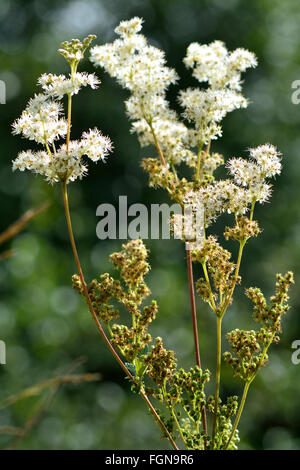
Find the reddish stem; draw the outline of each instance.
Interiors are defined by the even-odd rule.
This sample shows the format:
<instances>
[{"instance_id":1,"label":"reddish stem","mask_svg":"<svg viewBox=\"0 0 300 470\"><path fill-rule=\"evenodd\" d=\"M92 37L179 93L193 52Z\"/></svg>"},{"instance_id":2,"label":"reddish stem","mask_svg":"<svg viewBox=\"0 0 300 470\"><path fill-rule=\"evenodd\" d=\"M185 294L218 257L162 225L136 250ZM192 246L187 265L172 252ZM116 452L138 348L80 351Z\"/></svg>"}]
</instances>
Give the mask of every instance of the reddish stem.
<instances>
[{"instance_id":1,"label":"reddish stem","mask_svg":"<svg viewBox=\"0 0 300 470\"><path fill-rule=\"evenodd\" d=\"M201 370L201 364L198 333L197 318L196 310L195 295L193 273L191 254L190 250L186 250L187 252L187 263L188 273L189 285L190 299L192 315L193 327L194 339L195 351L196 363ZM205 406L202 411L202 419L203 429L207 435L207 427L206 410Z\"/></svg>"},{"instance_id":2,"label":"reddish stem","mask_svg":"<svg viewBox=\"0 0 300 470\"><path fill-rule=\"evenodd\" d=\"M107 337L94 309L87 287L84 277L73 233L69 208L66 182L62 184L65 212L69 235L73 253L84 294L88 304L90 312L96 325L106 344L117 361L123 370L133 383L136 383L134 378L119 356ZM169 440L175 450L179 450L175 442L154 408L149 399L143 390L141 390L140 394L148 406L160 428Z\"/></svg>"}]
</instances>

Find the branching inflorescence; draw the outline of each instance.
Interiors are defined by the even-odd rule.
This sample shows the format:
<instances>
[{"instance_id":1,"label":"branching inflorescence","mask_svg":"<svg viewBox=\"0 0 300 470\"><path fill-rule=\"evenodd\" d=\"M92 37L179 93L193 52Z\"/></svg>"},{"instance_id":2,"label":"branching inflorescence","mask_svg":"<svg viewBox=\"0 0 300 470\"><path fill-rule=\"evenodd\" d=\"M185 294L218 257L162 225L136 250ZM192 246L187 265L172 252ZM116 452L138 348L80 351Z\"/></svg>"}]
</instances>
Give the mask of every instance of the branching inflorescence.
<instances>
[{"instance_id":1,"label":"branching inflorescence","mask_svg":"<svg viewBox=\"0 0 300 470\"><path fill-rule=\"evenodd\" d=\"M239 272L244 246L249 238L258 236L260 230L257 222L253 220L255 204L267 202L272 194L269 179L281 173L280 154L272 144L265 144L249 150L250 158L234 158L227 160L226 165L230 178L215 181L214 172L219 166L224 164L224 156L211 151L211 142L222 135L221 121L230 111L247 107L248 102L241 93L242 86L241 75L249 68L258 65L254 54L244 49L229 52L221 41L215 41L207 46L193 43L188 47L184 63L198 81L207 85L203 88L191 88L179 92L178 101L183 110L182 119L171 108L166 98L166 89L179 80L176 72L166 66L166 60L163 52L147 43L146 38L140 34L143 21L138 17L120 24L115 31L120 37L112 43L93 47L90 60L95 64L102 67L131 93L125 104L127 113L132 123L132 131L137 134L141 146L156 145L159 158L145 158L141 164L149 175L149 186L160 186L167 190L171 198L183 206L187 204L194 208L202 207L204 215L204 235L196 249L187 250L187 259L202 264L203 275L196 283L196 289L201 298L209 304L217 319L217 360L215 397L202 401L202 424L206 434L202 436L202 446L219 449L235 448L238 438L236 429L240 414L240 410L233 426L230 421L238 409L236 397L229 399L230 405L221 405L219 396L221 368L221 329L222 319L232 302L235 286L242 281ZM243 354L246 342L249 346L248 356L259 358L257 341L263 341L263 348L274 340L272 330L264 329L256 333L235 331L227 335L237 354ZM231 253L222 247L215 236L206 234L218 217L225 213L233 214L234 226L225 228L224 235L226 241L230 238L238 242L239 246L237 261L233 262ZM267 323L274 314L279 329L279 323L273 308L286 311L286 307L279 307L281 300L277 294L272 301L272 308L264 310ZM211 436L208 436L204 412L206 408L214 414ZM202 448L198 437L194 440L180 433L185 445L192 448ZM192 168L191 179L181 178L178 173L182 163ZM172 221L174 232L185 223L184 215L175 214ZM267 362L266 352L264 348L255 370L248 380L252 381L259 368ZM193 277L189 275L193 317L195 316L195 303L193 297ZM284 277L286 290L293 280L290 272ZM194 321L195 348L198 349L197 325ZM226 361L235 364L237 360L226 353ZM186 429L196 429L182 420ZM200 367L200 354L196 355L197 363ZM251 288L246 295L253 295Z\"/></svg>"},{"instance_id":2,"label":"branching inflorescence","mask_svg":"<svg viewBox=\"0 0 300 470\"><path fill-rule=\"evenodd\" d=\"M249 387L259 371L267 362L269 346L279 340L282 316L288 309L288 290L293 280L293 274L277 275L276 292L268 304L258 288L247 289L246 294L254 304L254 319L263 325L258 331L234 330L226 335L234 353L225 352L224 360L245 385L240 404L237 395L222 401L220 395L222 349L221 338L223 317L232 303L236 285L241 283L240 268L244 247L249 238L258 236L261 230L254 218L255 204L267 202L271 195L270 179L281 173L281 155L273 145L265 144L249 150L250 158L233 158L226 161L228 177L222 180L215 180L214 171L225 162L224 156L213 152L211 142L222 135L221 121L231 111L247 107L248 102L241 93L241 76L248 68L256 66L256 57L250 52L240 48L230 53L222 42L216 41L208 45L190 44L183 62L198 82L206 84L204 88L191 88L179 92L178 101L183 110L181 118L171 107L166 97L167 88L178 81L177 73L167 66L164 52L148 44L146 38L141 34L142 20L136 17L121 23L115 30L119 37L113 43L93 47L90 58L94 64L102 67L131 93L125 104L133 132L137 134L141 146L155 145L159 158L145 158L141 164L149 176L149 185L164 187L171 198L184 208L187 204L195 212L200 208L203 214L201 237L196 237L196 243L186 245L189 283L195 347L196 364L187 371L180 368L174 352L165 349L162 338L152 338L149 328L158 315L158 304L153 300L145 305L145 300L151 293L144 279L150 268L147 249L141 240L132 240L122 246L122 250L109 257L119 273L117 280L107 273L87 284L84 279L72 229L67 193L67 183L82 177L88 171L82 158L87 157L93 161L104 160L112 148L111 141L96 129L83 133L81 140L70 140L72 98L84 86L98 87L99 81L94 74L78 73L77 67L93 37L64 43L59 51L70 65L70 76L42 75L38 81L44 92L35 96L13 126L14 132L43 145L42 151L22 151L12 165L14 169L27 169L44 176L50 182L61 182L70 240L78 272L73 278L73 286L85 299L94 320L109 349L132 383L132 390L143 398L164 435L176 450L182 445L188 449L236 449L239 441L237 429ZM209 306L216 318L217 336L217 354L214 396L207 396L205 388L211 377L211 372L201 367L192 263L200 263L203 273L195 284L197 293ZM211 231L215 220L225 213L233 215L233 226L224 228L224 238L236 241L239 246L237 257L223 247ZM172 221L174 233L184 224L195 234L195 223L188 224L184 214L174 214ZM120 324L119 308L128 311L128 324ZM180 164L189 166L190 178L180 177ZM67 95L67 118L63 117L61 100ZM184 243L194 238L185 232ZM56 149L56 142L62 138L66 140ZM211 430L208 425L207 413L211 414ZM158 404L153 405L150 398Z\"/></svg>"},{"instance_id":3,"label":"branching inflorescence","mask_svg":"<svg viewBox=\"0 0 300 470\"><path fill-rule=\"evenodd\" d=\"M94 162L105 159L112 147L109 137L105 137L96 128L83 133L81 140L70 140L71 124L71 102L72 96L76 95L82 87L88 85L95 90L100 82L95 75L77 72L78 65L90 43L96 37L91 35L82 42L74 39L71 43L65 42L59 51L70 64L71 71L68 77L64 75L43 74L38 80L38 84L42 87L43 92L36 95L30 101L20 117L13 125L13 133L22 135L26 138L35 141L43 146L42 151L22 151L13 162L13 170L18 169L22 171L26 169L42 175L51 183L57 182L68 183L84 176L87 172L87 167L83 160L84 155ZM68 116L66 120L63 116L63 107L61 101L64 96L68 96ZM56 144L62 137L66 141L56 148Z\"/></svg>"}]
</instances>

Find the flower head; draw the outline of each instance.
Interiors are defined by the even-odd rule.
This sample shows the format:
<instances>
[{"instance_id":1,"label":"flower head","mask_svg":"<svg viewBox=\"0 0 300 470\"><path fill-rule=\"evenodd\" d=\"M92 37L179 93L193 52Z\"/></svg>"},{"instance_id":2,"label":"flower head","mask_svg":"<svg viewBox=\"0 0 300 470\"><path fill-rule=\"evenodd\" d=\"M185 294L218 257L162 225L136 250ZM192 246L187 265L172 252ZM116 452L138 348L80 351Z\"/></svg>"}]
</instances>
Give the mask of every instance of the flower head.
<instances>
[{"instance_id":1,"label":"flower head","mask_svg":"<svg viewBox=\"0 0 300 470\"><path fill-rule=\"evenodd\" d=\"M61 75L57 76L52 74L43 74L38 80L38 84L41 85L45 94L53 98L62 99L64 95L73 95L78 94L82 86L86 86L89 85L92 89L96 89L101 81L94 74L80 73L76 72L68 77Z\"/></svg>"},{"instance_id":2,"label":"flower head","mask_svg":"<svg viewBox=\"0 0 300 470\"><path fill-rule=\"evenodd\" d=\"M266 182L266 179L275 176L281 172L280 154L273 145L265 144L255 148L250 149L250 160L246 160L241 158L235 158L228 161L227 166L229 172L234 178L235 183L246 188L250 199L253 201L258 201L261 203L268 201L271 195L271 185Z\"/></svg>"},{"instance_id":3,"label":"flower head","mask_svg":"<svg viewBox=\"0 0 300 470\"><path fill-rule=\"evenodd\" d=\"M115 28L115 32L119 35L124 38L129 37L133 35L138 33L142 28L143 19L139 18L140 17L135 17L130 20L126 21L121 21L121 22L118 27Z\"/></svg>"},{"instance_id":4,"label":"flower head","mask_svg":"<svg viewBox=\"0 0 300 470\"><path fill-rule=\"evenodd\" d=\"M44 144L48 143L52 144L56 140L66 135L67 131L67 123L65 119L60 117L62 110L61 104L48 98L48 96L43 94L39 94L34 96L29 102L27 106L21 115L13 124L13 134L21 134L26 138Z\"/></svg>"},{"instance_id":5,"label":"flower head","mask_svg":"<svg viewBox=\"0 0 300 470\"><path fill-rule=\"evenodd\" d=\"M88 85L95 89L100 82L94 74L81 73L77 72L77 66L87 48L94 36L90 36L82 41L76 40L63 43L63 48L58 51L69 61L71 72L69 77L62 75L44 74L37 80L44 92L34 96L29 102L21 117L13 123L13 134L19 134L44 146L43 150L39 151L30 150L21 152L13 162L13 170L19 169L21 171L28 170L42 175L50 182L70 182L82 177L87 174L87 167L83 159L84 155L93 161L104 160L112 149L112 144L109 138L104 136L96 128L83 133L81 140L70 140L71 121L63 118L63 106L59 101L67 94L69 100L80 91L81 87ZM55 142L66 136L66 142L57 147ZM71 108L69 103L69 112Z\"/></svg>"},{"instance_id":6,"label":"flower head","mask_svg":"<svg viewBox=\"0 0 300 470\"><path fill-rule=\"evenodd\" d=\"M240 48L230 53L221 41L215 41L207 45L201 45L197 43L193 43L188 47L186 56L184 59L185 66L193 69L193 76L200 82L207 82L212 89L228 88L232 90L240 91L241 87L241 75L246 69L257 65L257 61L255 55L247 50Z\"/></svg>"}]
</instances>

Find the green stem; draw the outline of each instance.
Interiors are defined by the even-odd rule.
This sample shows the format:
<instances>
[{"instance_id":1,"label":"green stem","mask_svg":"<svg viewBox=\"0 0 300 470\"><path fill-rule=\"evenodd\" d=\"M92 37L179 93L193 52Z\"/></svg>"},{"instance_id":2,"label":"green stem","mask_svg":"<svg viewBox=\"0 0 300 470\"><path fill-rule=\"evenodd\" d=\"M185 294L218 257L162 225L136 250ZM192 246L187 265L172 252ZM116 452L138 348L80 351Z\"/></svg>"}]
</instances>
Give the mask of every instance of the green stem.
<instances>
[{"instance_id":1,"label":"green stem","mask_svg":"<svg viewBox=\"0 0 300 470\"><path fill-rule=\"evenodd\" d=\"M72 102L72 94L70 93L68 93L68 105L67 128L67 133L66 140L67 154L69 151L70 136L71 130L71 122ZM71 65L71 78L73 84L74 73L76 73L76 72L78 64L76 62Z\"/></svg>"},{"instance_id":2,"label":"green stem","mask_svg":"<svg viewBox=\"0 0 300 470\"><path fill-rule=\"evenodd\" d=\"M133 381L134 379L114 349L107 337L100 323L96 313L93 306L91 299L89 295L86 283L84 277L79 257L73 232L70 214L68 199L67 186L66 182L63 182L62 185L63 196L65 212L69 236L72 249L75 261L80 278L83 290L84 295L88 304L90 311L99 331L113 354L118 362L121 366L126 374L128 375L128 371Z\"/></svg>"},{"instance_id":3,"label":"green stem","mask_svg":"<svg viewBox=\"0 0 300 470\"><path fill-rule=\"evenodd\" d=\"M237 427L243 410L248 390L251 384L255 378L259 371L262 366L264 360L268 350L273 341L274 337L276 333L276 325L280 318L280 315L275 323L274 327L274 331L270 339L263 349L259 363L256 370L250 379L248 379L245 385L241 401L237 415L234 424L233 429L230 436L225 448L225 450L227 449L229 445Z\"/></svg>"},{"instance_id":4,"label":"green stem","mask_svg":"<svg viewBox=\"0 0 300 470\"><path fill-rule=\"evenodd\" d=\"M209 139L206 149L206 153L209 154L210 153L211 139Z\"/></svg>"},{"instance_id":5,"label":"green stem","mask_svg":"<svg viewBox=\"0 0 300 470\"><path fill-rule=\"evenodd\" d=\"M167 168L166 162L164 156L157 138L153 127L152 125L153 124L148 122L148 124L150 128L154 141L156 147L158 151L161 162L164 167Z\"/></svg>"},{"instance_id":6,"label":"green stem","mask_svg":"<svg viewBox=\"0 0 300 470\"><path fill-rule=\"evenodd\" d=\"M241 417L241 415L243 411L247 395L250 385L253 379L250 379L252 380L246 382L244 388L243 393L237 415L233 426L232 431L229 438L224 450L227 450L233 437L235 433Z\"/></svg>"},{"instance_id":7,"label":"green stem","mask_svg":"<svg viewBox=\"0 0 300 470\"><path fill-rule=\"evenodd\" d=\"M172 169L176 182L178 182L178 177L176 169L174 164L170 165L172 166Z\"/></svg>"},{"instance_id":8,"label":"green stem","mask_svg":"<svg viewBox=\"0 0 300 470\"><path fill-rule=\"evenodd\" d=\"M70 136L71 128L71 120L72 102L72 95L70 94L68 94L68 108L67 127L67 133L66 140L67 154L69 151Z\"/></svg>"},{"instance_id":9,"label":"green stem","mask_svg":"<svg viewBox=\"0 0 300 470\"><path fill-rule=\"evenodd\" d=\"M221 313L221 317L223 317L228 307L234 292L236 284L238 279L241 262L244 247L246 243L246 240L240 242L238 257L234 278L233 284L231 289L222 309Z\"/></svg>"},{"instance_id":10,"label":"green stem","mask_svg":"<svg viewBox=\"0 0 300 470\"><path fill-rule=\"evenodd\" d=\"M192 314L193 330L194 337L195 355L196 363L201 370L200 350L199 345L198 328L197 323L197 319L195 299L193 272L191 254L191 250L186 250L187 254L187 259L188 277L189 283L190 301Z\"/></svg>"},{"instance_id":11,"label":"green stem","mask_svg":"<svg viewBox=\"0 0 300 470\"><path fill-rule=\"evenodd\" d=\"M156 147L160 158L161 164L163 165L167 172L169 172L169 169L167 164L166 163L161 147L157 138L153 127L151 121L147 121L148 124L150 128L154 141ZM175 169L175 173L174 174L176 182L178 181L177 173L176 172L175 168L173 168L173 173ZM172 191L166 185L166 188L169 194L172 194ZM171 182L171 189L174 190L175 188L175 186L173 182Z\"/></svg>"},{"instance_id":12,"label":"green stem","mask_svg":"<svg viewBox=\"0 0 300 470\"><path fill-rule=\"evenodd\" d=\"M196 172L195 177L195 181L198 181L199 179L200 174L201 160L202 145L199 145L198 155L197 162Z\"/></svg>"},{"instance_id":13,"label":"green stem","mask_svg":"<svg viewBox=\"0 0 300 470\"><path fill-rule=\"evenodd\" d=\"M166 402L166 404L170 411L175 423L178 430L180 436L185 447L187 447L182 431L174 410L173 406L168 403L167 394L166 385L165 383L162 387L162 391Z\"/></svg>"},{"instance_id":14,"label":"green stem","mask_svg":"<svg viewBox=\"0 0 300 470\"><path fill-rule=\"evenodd\" d=\"M203 270L206 281L209 288L210 300L210 305L213 311L214 310L216 313L216 307L215 302L214 300L212 291L210 282L208 273L207 270L206 263L205 261L202 265Z\"/></svg>"},{"instance_id":15,"label":"green stem","mask_svg":"<svg viewBox=\"0 0 300 470\"><path fill-rule=\"evenodd\" d=\"M51 158L52 158L52 154L49 146L47 141L46 139L45 144L46 148L48 153Z\"/></svg>"},{"instance_id":16,"label":"green stem","mask_svg":"<svg viewBox=\"0 0 300 470\"><path fill-rule=\"evenodd\" d=\"M200 175L200 170L202 166L203 168L203 161L201 157L202 150L203 144L200 142L198 146L198 154L196 171L195 178L196 183L199 179ZM208 143L205 151L207 155L209 155L210 149L210 143L211 141L208 142ZM203 126L201 126L201 131L203 128Z\"/></svg>"},{"instance_id":17,"label":"green stem","mask_svg":"<svg viewBox=\"0 0 300 470\"><path fill-rule=\"evenodd\" d=\"M256 199L254 199L252 203L250 214L250 221L254 220L253 219L255 205L256 203Z\"/></svg>"},{"instance_id":18,"label":"green stem","mask_svg":"<svg viewBox=\"0 0 300 470\"><path fill-rule=\"evenodd\" d=\"M241 262L244 247L247 241L246 239L241 241L240 242L238 257L236 267L234 280L232 288L227 298L225 301L222 311L221 316L224 316L229 305L231 299L234 292L235 288L238 278ZM254 199L251 207L249 220L250 219L251 222L253 220L254 210L256 202L256 199Z\"/></svg>"},{"instance_id":19,"label":"green stem","mask_svg":"<svg viewBox=\"0 0 300 470\"><path fill-rule=\"evenodd\" d=\"M171 413L174 420L176 424L176 426L179 432L181 438L186 449L187 447L187 445L184 438L180 425L176 416L176 414L173 408L171 406L170 410L171 408Z\"/></svg>"},{"instance_id":20,"label":"green stem","mask_svg":"<svg viewBox=\"0 0 300 470\"><path fill-rule=\"evenodd\" d=\"M212 451L214 448L215 436L217 428L217 419L219 403L220 386L221 370L221 337L222 321L222 317L218 316L217 317L217 353L216 376L216 385L215 396L214 417L213 421L212 440Z\"/></svg>"}]
</instances>

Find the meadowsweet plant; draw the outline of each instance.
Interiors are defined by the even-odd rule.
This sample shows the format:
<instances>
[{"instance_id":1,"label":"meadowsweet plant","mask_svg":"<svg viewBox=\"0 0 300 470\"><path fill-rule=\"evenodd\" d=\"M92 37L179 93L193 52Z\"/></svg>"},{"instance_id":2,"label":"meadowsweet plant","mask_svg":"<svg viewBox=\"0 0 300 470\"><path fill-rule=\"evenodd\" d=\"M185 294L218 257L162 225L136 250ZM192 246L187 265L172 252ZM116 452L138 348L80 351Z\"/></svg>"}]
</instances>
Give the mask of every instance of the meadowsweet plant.
<instances>
[{"instance_id":1,"label":"meadowsweet plant","mask_svg":"<svg viewBox=\"0 0 300 470\"><path fill-rule=\"evenodd\" d=\"M122 335L126 328L114 326L110 329L109 324L113 315L112 307L107 307L106 316L100 315L97 297L97 282L92 282L91 286L87 286L83 273L72 227L68 198L68 184L87 175L87 167L86 160L90 158L93 162L104 161L112 149L112 144L109 138L105 136L96 128L83 132L81 140L71 140L71 122L72 98L79 92L81 88L88 85L95 89L100 83L99 79L93 74L78 72L78 66L91 42L97 36L91 35L82 41L75 39L69 42L63 42L58 52L65 58L71 70L68 76L62 75L44 74L37 80L42 89L42 93L35 95L30 101L20 117L13 124L13 133L18 134L41 145L43 149L22 151L13 162L13 170L28 171L42 175L50 184L61 183L66 219L70 241L78 273L73 279L74 285L84 296L94 321L107 346L127 376L132 382L134 387L138 387L140 394L164 435L168 438L173 447L177 449L176 443L137 379L129 363L125 364L119 355L123 351L119 343L124 344L124 351L127 351ZM139 305L148 292L146 285L139 279L140 273L137 280L133 281L135 296L131 291L131 283L126 305L131 313L134 303ZM146 345L149 341L147 334L147 327L155 313L155 305L152 303L144 317L144 324L136 341ZM105 309L105 302L113 295L117 296L116 291L112 289L111 296L109 290L100 301ZM133 263L136 267L128 272L132 274L138 265L137 258L133 256ZM139 247L133 248L132 255L139 252ZM66 97L66 103L66 119L64 115L64 101ZM114 336L112 341L107 337L107 333ZM107 332L103 328L101 320L107 327ZM133 360L132 352L128 356ZM106 278L108 286L110 280Z\"/></svg>"},{"instance_id":2,"label":"meadowsweet plant","mask_svg":"<svg viewBox=\"0 0 300 470\"><path fill-rule=\"evenodd\" d=\"M281 156L274 146L267 143L249 151L249 159L233 158L226 161L228 179L216 180L213 172L225 162L223 156L213 152L211 142L222 135L221 122L228 112L246 107L248 103L241 93L241 75L247 68L256 66L255 55L241 48L230 53L222 42L216 41L208 45L190 44L183 62L204 87L180 91L178 96L182 117L173 111L166 97L167 88L178 81L177 73L167 66L163 52L147 43L146 39L141 33L142 19L134 18L123 22L115 30L119 37L113 43L92 47L91 58L93 63L102 67L131 93L126 103L126 111L132 122L132 132L136 133L142 147L154 143L159 157L143 159L142 166L149 175L149 185L164 187L171 198L183 208L190 207L193 215L200 211L204 218L187 219L186 214L174 214L171 223L175 235L180 227L185 226L183 241L186 245L187 270L195 350L195 363L185 371L174 351L165 349L163 338L151 336L151 323L160 315L156 300L148 300L150 293L146 278L150 268L147 249L142 240L129 240L119 252L111 254L110 259L119 274L113 277L107 272L86 284L72 228L67 192L68 184L87 175L87 159L97 162L106 158L112 149L111 141L96 129L85 131L80 140L71 140L71 121L72 99L84 86L97 87L100 83L96 76L76 71L86 51L95 36L63 43L59 52L70 65L69 76L45 74L37 80L43 91L31 99L22 115L13 125L13 132L42 144L42 149L21 152L13 162L13 169L28 170L41 174L51 183L61 183L70 242L78 272L73 277L73 286L85 300L102 338L131 383L131 390L143 399L163 435L174 449L236 449L239 441L238 426L250 385L261 368L267 364L269 347L279 340L282 317L288 309L288 290L293 280L292 273L277 276L275 295L268 302L258 288L247 289L246 293L254 305L254 319L261 324L260 330L247 331L236 329L226 335L232 351L224 353L224 361L245 386L240 401L237 396L220 397L222 349L221 340L223 318L232 303L236 285L242 281L239 272L244 248L248 238L259 236L260 228L254 218L255 205L267 201L271 194L270 179L281 172ZM195 288L201 299L208 304L216 319L216 370L211 372L201 366L197 320ZM233 225L224 229L224 238L236 240L239 254L232 254L222 246L213 232L214 222L225 213L232 214ZM203 274L194 284L193 263L201 263ZM128 311L128 323L120 324L119 307ZM212 379L215 386L215 396L207 395L207 384ZM182 164L189 166L190 178L183 178L180 173ZM62 112L66 103L66 119Z\"/></svg>"},{"instance_id":3,"label":"meadowsweet plant","mask_svg":"<svg viewBox=\"0 0 300 470\"><path fill-rule=\"evenodd\" d=\"M187 449L236 449L239 441L237 429L250 385L261 368L267 364L269 346L279 340L282 317L288 309L288 290L293 280L293 274L277 275L276 290L269 304L259 289L251 288L246 290L246 295L254 302L254 319L262 325L258 331L234 330L226 335L233 352L224 352L224 360L244 383L243 397L220 397L222 348L221 339L223 318L232 303L236 285L241 283L240 268L244 248L248 239L259 236L260 228L254 217L255 204L267 202L271 195L270 179L281 173L281 155L274 146L268 143L249 149L249 158L230 158L226 163L228 178L216 181L214 171L224 163L224 157L212 151L212 142L222 135L221 121L228 113L248 106L248 101L242 94L242 73L258 64L255 55L241 47L230 53L222 42L215 41L207 45L192 43L187 49L184 64L203 87L180 90L177 100L182 108L181 117L172 109L166 97L167 88L178 81L177 73L167 66L164 52L148 44L146 39L141 33L143 19L136 17L128 21L122 21L115 31L119 37L113 43L92 47L91 60L96 66L100 66L129 91L129 97L125 102L126 112L132 123L132 132L137 134L141 146L155 145L159 158L145 158L141 165L148 174L150 186L165 188L171 199L184 206L189 205L194 211L202 209L204 214L201 238L196 236L196 244L186 243L187 263L195 346L196 365L188 371L178 369L174 352L165 350L161 337L156 340L149 350L142 341L134 356L125 354L129 345L135 345L139 322L134 317L130 335L123 325L111 330L113 341L118 337L120 331L127 333L118 345L131 365L142 386L144 376L152 379L157 387L144 390L157 399L167 412L163 420L175 441L178 434L182 443ZM202 300L208 304L216 318L217 346L214 397L205 395L205 387L212 373L201 368L192 262L202 264L203 275L196 283L196 290ZM213 223L224 213L232 214L233 226L224 228L224 239L237 241L238 253L235 262L233 254L224 248L213 233ZM172 221L174 233L185 224L190 226L191 237L183 237L183 241L188 242L198 228L183 215L175 214ZM179 176L182 164L191 168L189 179ZM132 314L140 301L133 299ZM207 419L207 413L212 415L210 430ZM126 253L129 245L123 247Z\"/></svg>"}]
</instances>

